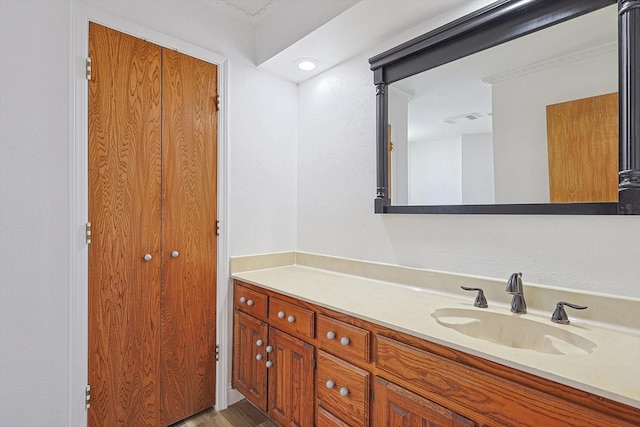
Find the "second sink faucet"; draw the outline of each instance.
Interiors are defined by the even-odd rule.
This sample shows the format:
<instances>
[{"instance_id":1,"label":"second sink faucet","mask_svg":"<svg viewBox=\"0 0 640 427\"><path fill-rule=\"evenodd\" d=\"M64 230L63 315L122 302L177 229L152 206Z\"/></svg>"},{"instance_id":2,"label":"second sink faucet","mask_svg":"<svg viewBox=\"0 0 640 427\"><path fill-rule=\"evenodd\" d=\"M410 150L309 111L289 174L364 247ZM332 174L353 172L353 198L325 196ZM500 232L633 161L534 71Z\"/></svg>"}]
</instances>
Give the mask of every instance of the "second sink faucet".
<instances>
[{"instance_id":1,"label":"second sink faucet","mask_svg":"<svg viewBox=\"0 0 640 427\"><path fill-rule=\"evenodd\" d=\"M522 273L513 273L507 281L506 292L513 295L511 303L511 311L515 313L522 314L527 313L527 309L526 304L524 297L523 287L522 280Z\"/></svg>"}]
</instances>

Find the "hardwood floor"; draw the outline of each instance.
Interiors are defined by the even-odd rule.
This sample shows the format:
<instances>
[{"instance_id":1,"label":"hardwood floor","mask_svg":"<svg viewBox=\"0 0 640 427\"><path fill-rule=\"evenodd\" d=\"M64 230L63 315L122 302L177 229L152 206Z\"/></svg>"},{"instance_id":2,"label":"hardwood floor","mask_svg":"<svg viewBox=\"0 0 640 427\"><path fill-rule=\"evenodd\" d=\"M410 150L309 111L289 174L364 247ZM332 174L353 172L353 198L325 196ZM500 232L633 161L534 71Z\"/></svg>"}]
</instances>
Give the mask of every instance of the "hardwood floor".
<instances>
[{"instance_id":1,"label":"hardwood floor","mask_svg":"<svg viewBox=\"0 0 640 427\"><path fill-rule=\"evenodd\" d=\"M246 400L243 400L222 411L218 412L212 409L206 410L187 419L174 424L169 427L278 427L272 422L259 410Z\"/></svg>"}]
</instances>

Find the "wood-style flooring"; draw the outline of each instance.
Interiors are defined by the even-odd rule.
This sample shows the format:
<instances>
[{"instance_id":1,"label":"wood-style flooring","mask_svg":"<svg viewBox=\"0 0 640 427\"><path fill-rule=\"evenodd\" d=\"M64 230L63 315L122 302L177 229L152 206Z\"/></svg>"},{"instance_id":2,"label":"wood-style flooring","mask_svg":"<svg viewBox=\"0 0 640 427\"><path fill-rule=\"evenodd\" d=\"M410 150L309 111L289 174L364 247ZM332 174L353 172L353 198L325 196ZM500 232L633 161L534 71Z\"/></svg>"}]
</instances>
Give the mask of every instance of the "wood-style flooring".
<instances>
[{"instance_id":1,"label":"wood-style flooring","mask_svg":"<svg viewBox=\"0 0 640 427\"><path fill-rule=\"evenodd\" d=\"M222 411L218 412L212 409L206 410L187 419L179 422L169 427L278 427L272 422L259 410L246 400L243 400Z\"/></svg>"}]
</instances>

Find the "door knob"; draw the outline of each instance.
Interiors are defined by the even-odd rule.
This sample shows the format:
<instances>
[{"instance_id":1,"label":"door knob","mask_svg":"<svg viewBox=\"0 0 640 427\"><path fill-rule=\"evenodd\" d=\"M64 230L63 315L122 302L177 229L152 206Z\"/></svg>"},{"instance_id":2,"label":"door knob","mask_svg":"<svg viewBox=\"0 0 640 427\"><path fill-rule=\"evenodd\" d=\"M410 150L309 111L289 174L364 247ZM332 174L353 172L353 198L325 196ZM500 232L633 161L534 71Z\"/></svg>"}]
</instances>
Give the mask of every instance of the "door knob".
<instances>
[{"instance_id":1,"label":"door knob","mask_svg":"<svg viewBox=\"0 0 640 427\"><path fill-rule=\"evenodd\" d=\"M152 259L152 255L151 254L147 254L143 256L144 260L148 262L149 261Z\"/></svg>"},{"instance_id":2,"label":"door knob","mask_svg":"<svg viewBox=\"0 0 640 427\"><path fill-rule=\"evenodd\" d=\"M171 255L173 258L177 258L179 256L179 252L174 250L171 254Z\"/></svg>"}]
</instances>

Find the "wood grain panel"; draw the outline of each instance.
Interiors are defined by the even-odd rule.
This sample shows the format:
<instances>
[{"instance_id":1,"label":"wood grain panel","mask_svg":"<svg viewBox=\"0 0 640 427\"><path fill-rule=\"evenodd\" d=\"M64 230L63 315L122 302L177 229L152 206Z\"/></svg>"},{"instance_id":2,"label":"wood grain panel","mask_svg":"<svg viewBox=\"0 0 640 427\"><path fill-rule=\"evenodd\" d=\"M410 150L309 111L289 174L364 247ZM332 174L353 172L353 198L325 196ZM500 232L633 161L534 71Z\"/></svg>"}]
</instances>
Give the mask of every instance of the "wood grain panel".
<instances>
[{"instance_id":1,"label":"wood grain panel","mask_svg":"<svg viewBox=\"0 0 640 427\"><path fill-rule=\"evenodd\" d=\"M260 292L255 291L239 285L236 285L234 294L235 308L261 320L266 320L267 316L268 300L267 296Z\"/></svg>"},{"instance_id":2,"label":"wood grain panel","mask_svg":"<svg viewBox=\"0 0 640 427\"><path fill-rule=\"evenodd\" d=\"M473 427L477 424L462 416L381 378L377 377L374 386L376 399L374 406L374 427L421 427L425 426L432 427Z\"/></svg>"},{"instance_id":3,"label":"wood grain panel","mask_svg":"<svg viewBox=\"0 0 640 427\"><path fill-rule=\"evenodd\" d=\"M345 359L352 360L356 359L365 362L369 362L370 348L370 335L369 331L348 324L321 314L317 314L317 335L320 348L325 349ZM334 333L335 338L329 338L328 333ZM345 344L342 340L345 336L348 340Z\"/></svg>"},{"instance_id":4,"label":"wood grain panel","mask_svg":"<svg viewBox=\"0 0 640 427\"><path fill-rule=\"evenodd\" d=\"M277 329L270 327L269 332L269 343L273 348L273 353L269 356L274 365L268 370L268 388L269 414L271 418L282 426L312 427L314 420L314 349L311 345L293 337Z\"/></svg>"},{"instance_id":5,"label":"wood grain panel","mask_svg":"<svg viewBox=\"0 0 640 427\"><path fill-rule=\"evenodd\" d=\"M161 367L161 424L166 425L212 406L215 400L216 241L217 137L217 66L168 49L162 50L162 258L161 321L162 334ZM172 251L177 251L180 256L172 257Z\"/></svg>"},{"instance_id":6,"label":"wood grain panel","mask_svg":"<svg viewBox=\"0 0 640 427\"><path fill-rule=\"evenodd\" d=\"M268 328L267 324L236 310L234 314L234 332L233 343L234 347L233 366L233 386L256 406L266 412L267 408L267 369L265 364L267 359L266 349L268 342ZM259 354L263 357L260 361L255 357ZM256 344L259 339L262 343L261 347Z\"/></svg>"},{"instance_id":7,"label":"wood grain panel","mask_svg":"<svg viewBox=\"0 0 640 427\"><path fill-rule=\"evenodd\" d=\"M477 413L477 420L491 424L527 426L534 427L543 426L563 426L583 427L596 425L617 426L630 426L632 425L611 418L585 407L582 407L522 385L435 355L382 336L376 336L376 365L405 387L420 393L437 403L445 405L452 410L462 412L470 409Z\"/></svg>"},{"instance_id":8,"label":"wood grain panel","mask_svg":"<svg viewBox=\"0 0 640 427\"><path fill-rule=\"evenodd\" d=\"M550 199L552 203L583 202L618 202L618 172L619 168L618 151L618 93L611 93L547 106L547 129Z\"/></svg>"},{"instance_id":9,"label":"wood grain panel","mask_svg":"<svg viewBox=\"0 0 640 427\"><path fill-rule=\"evenodd\" d=\"M317 423L317 427L351 427L325 410L321 408L317 408L317 416L318 420Z\"/></svg>"},{"instance_id":10,"label":"wood grain panel","mask_svg":"<svg viewBox=\"0 0 640 427\"><path fill-rule=\"evenodd\" d=\"M88 412L88 426L157 426L159 422L160 262L160 48L152 44L92 23L89 30L89 53L92 59L93 76L89 87L89 218L92 224L93 240L89 247L89 320L88 379L91 386L91 406ZM148 263L142 259L147 252L154 258Z\"/></svg>"},{"instance_id":11,"label":"wood grain panel","mask_svg":"<svg viewBox=\"0 0 640 427\"><path fill-rule=\"evenodd\" d=\"M369 380L370 374L366 371L350 364L337 357L332 356L322 351L318 351L318 364L316 376L316 397L318 406L324 408L353 427L367 427L369 423L369 394L370 384ZM341 395L339 390L345 386L349 392L345 397ZM330 379L333 383L333 388L328 388L327 383Z\"/></svg>"},{"instance_id":12,"label":"wood grain panel","mask_svg":"<svg viewBox=\"0 0 640 427\"><path fill-rule=\"evenodd\" d=\"M271 298L269 302L268 314L268 322L273 325L282 330L302 335L309 338L313 338L314 334L314 312L312 311L276 298Z\"/></svg>"}]
</instances>

